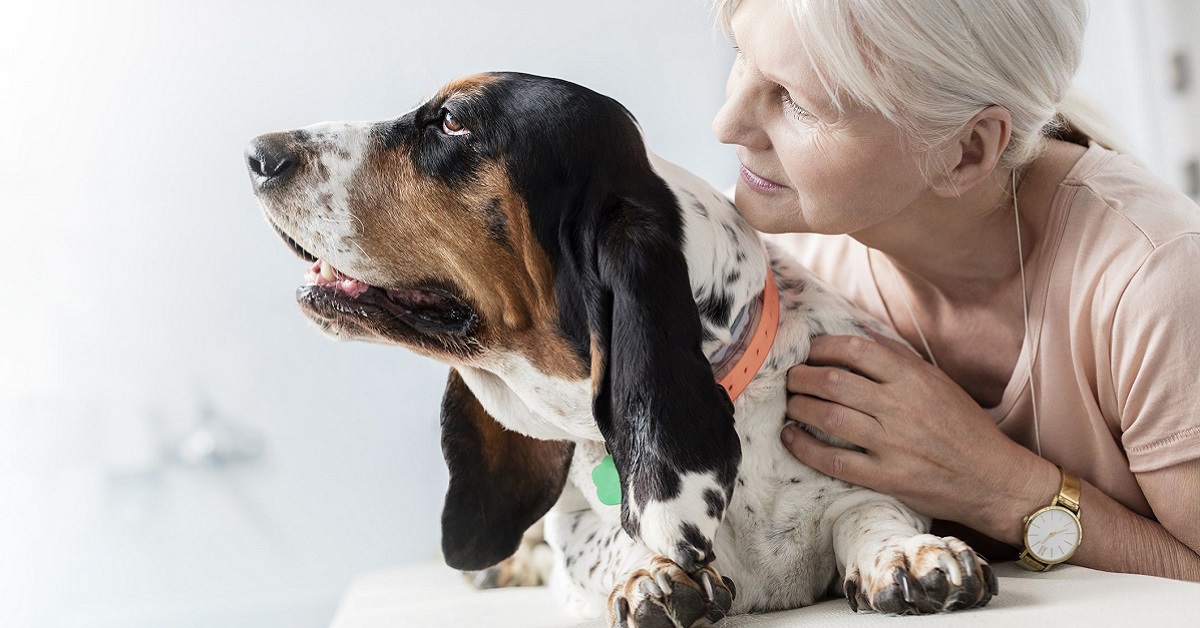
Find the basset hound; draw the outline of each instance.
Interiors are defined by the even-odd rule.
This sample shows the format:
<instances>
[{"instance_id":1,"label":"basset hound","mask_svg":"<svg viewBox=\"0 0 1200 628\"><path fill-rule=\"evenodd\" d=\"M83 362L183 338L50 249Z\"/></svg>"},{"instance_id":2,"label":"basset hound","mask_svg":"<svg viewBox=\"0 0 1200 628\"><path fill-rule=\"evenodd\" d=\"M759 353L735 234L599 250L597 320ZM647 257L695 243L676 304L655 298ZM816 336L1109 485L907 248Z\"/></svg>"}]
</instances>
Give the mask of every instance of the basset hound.
<instances>
[{"instance_id":1,"label":"basset hound","mask_svg":"<svg viewBox=\"0 0 1200 628\"><path fill-rule=\"evenodd\" d=\"M699 626L733 613L793 608L843 593L853 607L895 614L930 613L985 605L998 589L988 563L958 539L928 535L929 521L892 498L820 474L796 461L782 446L787 368L804 360L814 335L891 333L760 239L727 199L699 178L649 152L634 117L616 101L567 81L515 73L490 73L457 79L399 118L375 122L329 123L256 137L245 154L255 193L271 226L311 267L296 295L303 312L330 336L400 345L452 366L441 409L442 446L451 477L441 522L446 563L463 571L489 568L514 554L526 530L541 520L554 558L549 582L577 614L606 615L613 626Z\"/></svg>"}]
</instances>

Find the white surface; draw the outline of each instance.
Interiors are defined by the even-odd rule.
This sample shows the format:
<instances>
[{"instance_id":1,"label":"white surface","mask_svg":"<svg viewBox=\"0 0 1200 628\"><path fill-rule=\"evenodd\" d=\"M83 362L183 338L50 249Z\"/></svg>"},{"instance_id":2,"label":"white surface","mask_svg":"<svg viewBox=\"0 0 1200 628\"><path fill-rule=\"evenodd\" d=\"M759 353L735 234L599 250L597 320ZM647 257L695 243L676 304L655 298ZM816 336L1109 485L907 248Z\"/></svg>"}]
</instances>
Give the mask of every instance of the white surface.
<instances>
[{"instance_id":1,"label":"white surface","mask_svg":"<svg viewBox=\"0 0 1200 628\"><path fill-rule=\"evenodd\" d=\"M1042 626L1099 628L1138 625L1157 628L1194 628L1200 624L1200 585L1149 577L1101 572L1068 565L1043 573L1031 573L1012 563L996 565L1001 591L986 608L934 616L894 617L852 612L844 599L830 600L808 608L755 615L729 616L718 628L776 628L803 626L838 627L879 626L981 626ZM330 628L465 628L477 626L491 628L604 628L604 621L581 621L568 616L543 586L480 591L472 588L459 573L443 565L430 563L370 574L357 579L346 592Z\"/></svg>"}]
</instances>

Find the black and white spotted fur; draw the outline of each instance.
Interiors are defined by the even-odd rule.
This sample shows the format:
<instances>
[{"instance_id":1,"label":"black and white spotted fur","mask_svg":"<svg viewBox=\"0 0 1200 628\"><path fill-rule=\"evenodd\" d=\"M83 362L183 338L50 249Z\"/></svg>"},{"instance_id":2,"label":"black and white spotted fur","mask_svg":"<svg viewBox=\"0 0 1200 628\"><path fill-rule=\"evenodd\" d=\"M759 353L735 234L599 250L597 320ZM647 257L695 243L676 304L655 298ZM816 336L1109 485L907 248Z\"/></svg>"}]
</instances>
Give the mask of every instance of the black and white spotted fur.
<instances>
[{"instance_id":1,"label":"black and white spotted fur","mask_svg":"<svg viewBox=\"0 0 1200 628\"><path fill-rule=\"evenodd\" d=\"M693 291L706 329L705 354L710 356L731 342L732 317L760 295L769 261L780 290L780 324L776 341L759 374L734 404L742 455L733 498L720 522L701 509L703 490L720 488L713 477L696 476L686 479L679 499L655 504L642 514L642 534L652 527L665 537L657 543L664 548L677 541L679 525L690 523L713 536L716 571L738 584L733 613L800 607L812 604L838 588L848 573L867 574L881 564L895 569L897 555L915 556L930 546L951 555L963 548L927 534L929 520L885 495L827 477L797 462L782 445L779 436L786 411L786 369L805 360L811 337L826 334L866 336L867 329L894 337L894 333L870 318L785 254L763 244L726 198L691 173L652 155L651 163L676 196L685 219L685 249ZM604 442L595 435L577 443L568 488L547 517L546 538L558 558L550 582L581 616L600 614L621 577L649 563L655 552L621 531L618 508L598 502L590 473L605 455ZM891 583L893 573L872 573L872 577ZM514 425L520 424L521 410L509 414ZM494 407L498 418L507 414L505 407Z\"/></svg>"},{"instance_id":2,"label":"black and white spotted fur","mask_svg":"<svg viewBox=\"0 0 1200 628\"><path fill-rule=\"evenodd\" d=\"M382 289L399 290L387 276L389 265L360 226L366 212L380 210L348 201L383 193L364 184L362 172L399 149L414 166L412 175L464 196L478 185L481 164L502 163L530 217L530 227L553 265L559 313L555 327L590 370L578 379L547 373L499 334L485 336L486 313L448 331L389 331L365 312L353 319L355 301L342 295L337 316L307 310L329 333L396 342L442 359L455 368L443 408L444 446L451 469L451 487L443 520L448 561L463 569L481 569L511 554L523 530L545 512L545 536L555 556L550 583L579 615L608 614L613 625L690 625L734 613L799 607L843 591L854 605L895 613L933 612L986 604L996 587L987 565L958 540L927 535L929 520L889 497L824 476L796 461L782 445L788 368L805 360L812 337L823 334L891 334L782 253L765 245L728 200L699 178L647 152L633 118L615 102L571 83L518 74L497 74L460 82L393 122L321 125L250 147L252 179L270 221L304 257L326 259L342 273ZM706 360L731 343L734 318L760 296L766 272L774 273L780 292L780 324L774 346L758 375L732 406L714 381ZM511 477L507 484L472 468L490 438L517 439L537 454L523 454L516 473L560 476L556 479ZM607 507L597 499L590 473L610 450L621 473L623 504ZM284 177L263 165L284 151L322 166ZM456 427L467 415L495 421L508 430L493 438ZM466 139L428 132L450 112L474 133ZM438 283L464 308L474 303L471 294L457 294L449 278ZM485 237L514 240L508 221ZM695 608L680 606L688 590L700 600ZM585 108L588 127L576 120Z\"/></svg>"}]
</instances>

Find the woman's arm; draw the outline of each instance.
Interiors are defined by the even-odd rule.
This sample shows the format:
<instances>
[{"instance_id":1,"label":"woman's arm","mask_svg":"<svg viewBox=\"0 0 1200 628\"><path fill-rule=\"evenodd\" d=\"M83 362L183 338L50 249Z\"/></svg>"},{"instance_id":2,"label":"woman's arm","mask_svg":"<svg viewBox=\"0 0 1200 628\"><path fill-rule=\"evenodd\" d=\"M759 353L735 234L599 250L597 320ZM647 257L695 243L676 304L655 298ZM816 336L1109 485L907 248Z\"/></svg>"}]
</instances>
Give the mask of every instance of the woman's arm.
<instances>
[{"instance_id":1,"label":"woman's arm","mask_svg":"<svg viewBox=\"0 0 1200 628\"><path fill-rule=\"evenodd\" d=\"M1115 556L1126 555L1127 564L1139 564L1136 572L1196 581L1200 581L1200 475L1200 460L1192 460L1154 471L1139 473L1136 477L1149 503L1159 519L1157 523L1130 512L1112 499L1093 487L1083 498L1095 492L1098 502L1110 504L1111 516L1138 520L1130 525L1147 530L1132 539L1109 538L1107 547L1101 539L1097 552L1107 549L1109 554ZM1169 556L1167 560L1154 560L1161 556ZM1129 556L1139 552L1140 557ZM1100 570L1106 567L1096 565Z\"/></svg>"},{"instance_id":2,"label":"woman's arm","mask_svg":"<svg viewBox=\"0 0 1200 628\"><path fill-rule=\"evenodd\" d=\"M893 495L923 514L961 523L1015 547L1022 545L1023 517L1049 502L1059 489L1060 477L1054 465L1005 436L966 393L941 371L885 340L878 342L852 337L823 336L814 339L808 365L795 366L789 373L788 416L864 448L864 453L830 446L792 425L781 434L787 446L802 462L829 475ZM1147 574L1200 582L1200 460L1136 475L1150 505L1162 521L1158 523L1134 513L1087 482L1083 483L1081 518L1085 538L1071 563L1103 570Z\"/></svg>"}]
</instances>

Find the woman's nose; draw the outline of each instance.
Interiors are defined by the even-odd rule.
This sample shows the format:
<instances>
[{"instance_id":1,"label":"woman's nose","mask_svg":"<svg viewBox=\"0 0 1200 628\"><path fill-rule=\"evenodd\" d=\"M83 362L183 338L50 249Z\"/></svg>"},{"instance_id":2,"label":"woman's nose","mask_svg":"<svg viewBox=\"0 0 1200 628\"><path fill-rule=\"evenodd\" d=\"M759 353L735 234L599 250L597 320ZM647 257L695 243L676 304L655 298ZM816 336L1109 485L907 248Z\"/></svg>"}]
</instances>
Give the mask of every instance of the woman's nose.
<instances>
[{"instance_id":1,"label":"woman's nose","mask_svg":"<svg viewBox=\"0 0 1200 628\"><path fill-rule=\"evenodd\" d=\"M742 81L731 78L727 93L727 100L715 116L712 125L713 134L721 143L740 145L752 150L764 150L770 148L770 142L763 128L752 97L753 89Z\"/></svg>"}]
</instances>

